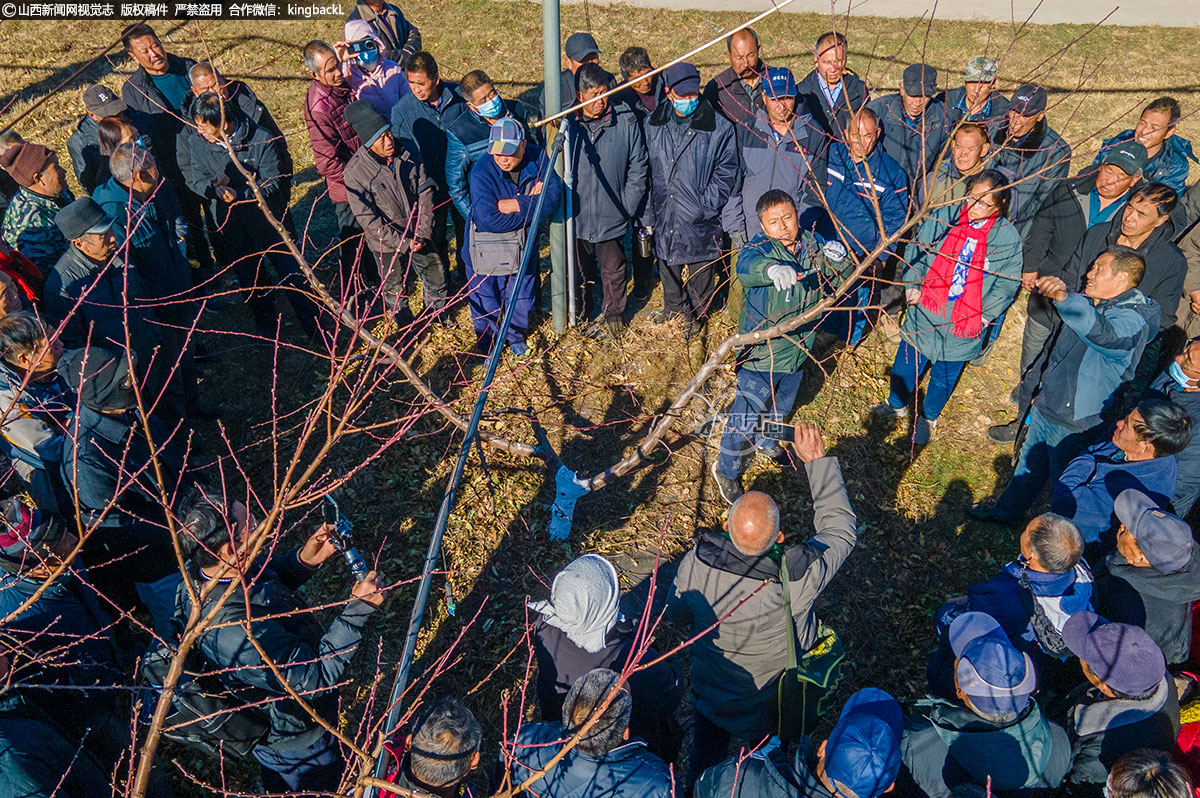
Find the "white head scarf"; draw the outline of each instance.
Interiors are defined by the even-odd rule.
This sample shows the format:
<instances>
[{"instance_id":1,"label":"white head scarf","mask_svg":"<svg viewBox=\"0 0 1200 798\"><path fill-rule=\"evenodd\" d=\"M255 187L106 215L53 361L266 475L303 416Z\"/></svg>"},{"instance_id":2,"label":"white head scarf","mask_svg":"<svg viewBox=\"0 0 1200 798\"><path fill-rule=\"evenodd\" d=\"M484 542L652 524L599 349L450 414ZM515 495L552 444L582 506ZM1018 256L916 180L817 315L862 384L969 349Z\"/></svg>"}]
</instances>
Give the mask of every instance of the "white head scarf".
<instances>
[{"instance_id":1,"label":"white head scarf","mask_svg":"<svg viewBox=\"0 0 1200 798\"><path fill-rule=\"evenodd\" d=\"M586 554L567 565L553 580L550 600L529 602L529 607L544 616L547 623L563 631L572 642L589 653L596 653L604 647L607 634L620 618L619 605L620 590L616 569L608 560L598 554Z\"/></svg>"}]
</instances>

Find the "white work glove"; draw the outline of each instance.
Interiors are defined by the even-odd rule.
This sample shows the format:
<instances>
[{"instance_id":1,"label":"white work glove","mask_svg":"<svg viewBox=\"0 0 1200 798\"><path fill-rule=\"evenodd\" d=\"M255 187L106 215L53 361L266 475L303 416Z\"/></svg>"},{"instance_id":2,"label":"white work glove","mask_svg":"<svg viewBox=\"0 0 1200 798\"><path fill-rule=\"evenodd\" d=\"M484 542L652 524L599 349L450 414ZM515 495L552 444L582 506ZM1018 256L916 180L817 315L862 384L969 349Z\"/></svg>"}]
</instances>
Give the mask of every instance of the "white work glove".
<instances>
[{"instance_id":1,"label":"white work glove","mask_svg":"<svg viewBox=\"0 0 1200 798\"><path fill-rule=\"evenodd\" d=\"M841 261L846 259L848 255L846 247L839 241L833 240L829 240L823 245L822 250L827 259L834 261Z\"/></svg>"},{"instance_id":2,"label":"white work glove","mask_svg":"<svg viewBox=\"0 0 1200 798\"><path fill-rule=\"evenodd\" d=\"M777 263L767 268L767 276L773 283L776 289L780 291L785 291L795 286L798 282L798 278L794 269L790 266Z\"/></svg>"},{"instance_id":3,"label":"white work glove","mask_svg":"<svg viewBox=\"0 0 1200 798\"><path fill-rule=\"evenodd\" d=\"M905 292L906 301L909 306L914 306L919 304L921 292L919 288L907 288Z\"/></svg>"}]
</instances>

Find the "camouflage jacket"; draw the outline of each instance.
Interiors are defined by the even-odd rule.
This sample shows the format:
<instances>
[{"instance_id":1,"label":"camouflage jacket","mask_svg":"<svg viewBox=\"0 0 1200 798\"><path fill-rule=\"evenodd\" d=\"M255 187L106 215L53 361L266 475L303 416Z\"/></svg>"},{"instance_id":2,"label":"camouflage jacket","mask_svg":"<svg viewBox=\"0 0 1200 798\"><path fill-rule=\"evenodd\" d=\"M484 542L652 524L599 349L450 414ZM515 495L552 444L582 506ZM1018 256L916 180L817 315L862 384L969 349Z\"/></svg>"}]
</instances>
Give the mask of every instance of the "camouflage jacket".
<instances>
[{"instance_id":1,"label":"camouflage jacket","mask_svg":"<svg viewBox=\"0 0 1200 798\"><path fill-rule=\"evenodd\" d=\"M0 235L6 243L18 250L37 266L43 275L48 274L67 248L68 243L54 221L57 212L71 200L69 194L59 198L48 198L21 187L11 200L4 214Z\"/></svg>"}]
</instances>

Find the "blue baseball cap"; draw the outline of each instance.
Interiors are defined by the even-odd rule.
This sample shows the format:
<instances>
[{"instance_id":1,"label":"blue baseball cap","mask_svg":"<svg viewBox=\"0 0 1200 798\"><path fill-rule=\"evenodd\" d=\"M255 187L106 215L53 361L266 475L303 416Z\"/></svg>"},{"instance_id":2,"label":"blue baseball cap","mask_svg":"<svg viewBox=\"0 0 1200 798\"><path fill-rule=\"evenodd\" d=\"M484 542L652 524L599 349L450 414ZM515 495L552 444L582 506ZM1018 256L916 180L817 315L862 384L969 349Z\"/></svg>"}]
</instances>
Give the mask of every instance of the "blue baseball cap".
<instances>
[{"instance_id":1,"label":"blue baseball cap","mask_svg":"<svg viewBox=\"0 0 1200 798\"><path fill-rule=\"evenodd\" d=\"M773 67L767 67L765 86L768 95L773 99L779 99L797 95L797 86L792 72L789 68Z\"/></svg>"},{"instance_id":2,"label":"blue baseball cap","mask_svg":"<svg viewBox=\"0 0 1200 798\"><path fill-rule=\"evenodd\" d=\"M664 70L663 75L665 85L677 94L685 95L700 94L700 76L696 67L690 63L682 62L673 65Z\"/></svg>"},{"instance_id":3,"label":"blue baseball cap","mask_svg":"<svg viewBox=\"0 0 1200 798\"><path fill-rule=\"evenodd\" d=\"M489 133L489 145L488 150L490 154L506 156L515 155L525 138L524 132L518 122L510 116L504 116L492 123Z\"/></svg>"},{"instance_id":4,"label":"blue baseball cap","mask_svg":"<svg viewBox=\"0 0 1200 798\"><path fill-rule=\"evenodd\" d=\"M1093 612L1079 612L1069 617L1062 630L1062 638L1069 650L1089 666L1099 679L1112 689L1128 695L1143 695L1158 686L1167 672L1165 658L1161 650L1144 629L1132 625L1110 622Z\"/></svg>"},{"instance_id":5,"label":"blue baseball cap","mask_svg":"<svg viewBox=\"0 0 1200 798\"><path fill-rule=\"evenodd\" d=\"M885 792L896 780L901 764L901 741L903 733L903 716L900 706L890 694L878 688L865 688L858 691L847 701L833 730L827 739L824 762L825 772L829 779L837 784L839 794L863 798L874 798Z\"/></svg>"},{"instance_id":6,"label":"blue baseball cap","mask_svg":"<svg viewBox=\"0 0 1200 798\"><path fill-rule=\"evenodd\" d=\"M981 612L966 612L957 617L951 625L948 634L950 644L956 658L955 671L959 688L968 696L972 705L981 712L989 714L1018 713L1026 708L1037 686L1035 669L1030 657L1014 648L998 622L991 616Z\"/></svg>"},{"instance_id":7,"label":"blue baseball cap","mask_svg":"<svg viewBox=\"0 0 1200 798\"><path fill-rule=\"evenodd\" d=\"M1185 521L1162 510L1157 503L1143 492L1131 488L1123 491L1115 498L1114 509L1117 517L1133 536L1146 559L1155 570L1164 573L1172 573L1183 569L1191 561L1194 545L1192 531Z\"/></svg>"}]
</instances>

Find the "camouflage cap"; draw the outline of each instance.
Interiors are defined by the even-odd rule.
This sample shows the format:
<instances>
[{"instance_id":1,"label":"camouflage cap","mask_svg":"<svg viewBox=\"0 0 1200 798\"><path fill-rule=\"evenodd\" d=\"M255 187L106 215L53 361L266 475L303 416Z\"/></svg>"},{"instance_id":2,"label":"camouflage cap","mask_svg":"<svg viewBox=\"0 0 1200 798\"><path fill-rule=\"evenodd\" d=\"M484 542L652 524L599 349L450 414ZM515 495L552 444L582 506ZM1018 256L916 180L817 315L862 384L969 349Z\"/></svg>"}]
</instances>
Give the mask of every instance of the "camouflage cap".
<instances>
[{"instance_id":1,"label":"camouflage cap","mask_svg":"<svg viewBox=\"0 0 1200 798\"><path fill-rule=\"evenodd\" d=\"M995 59L987 57L978 57L968 60L964 75L964 82L978 82L989 83L995 81L998 71L998 63Z\"/></svg>"}]
</instances>

